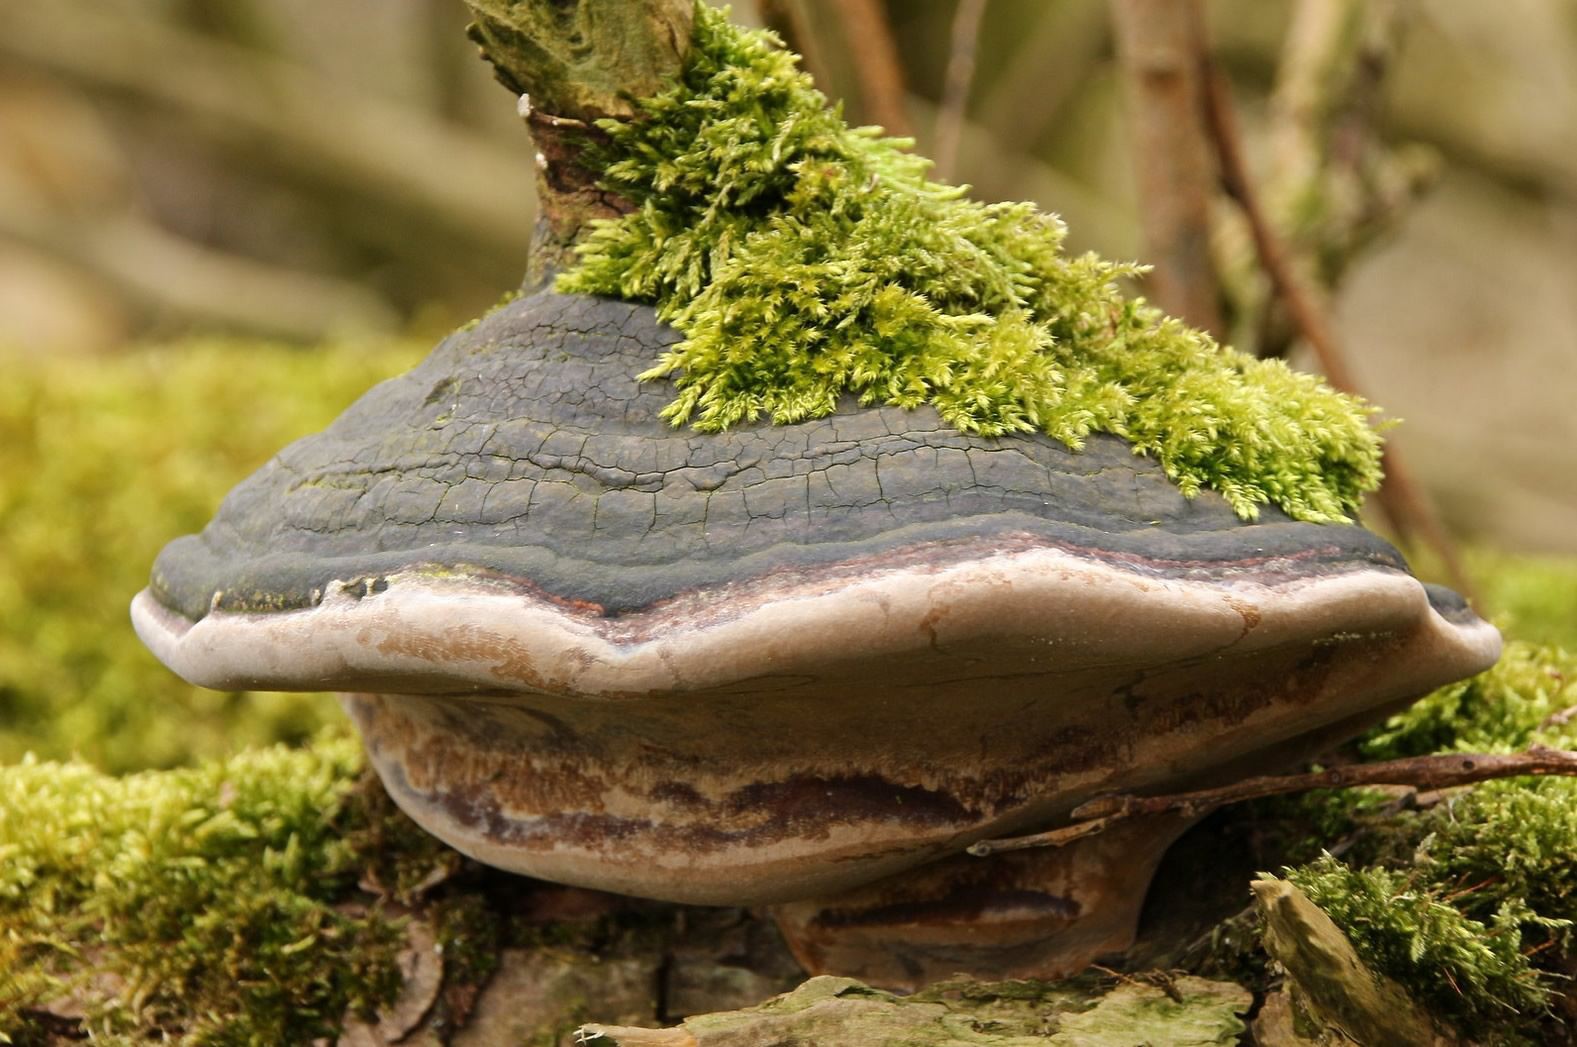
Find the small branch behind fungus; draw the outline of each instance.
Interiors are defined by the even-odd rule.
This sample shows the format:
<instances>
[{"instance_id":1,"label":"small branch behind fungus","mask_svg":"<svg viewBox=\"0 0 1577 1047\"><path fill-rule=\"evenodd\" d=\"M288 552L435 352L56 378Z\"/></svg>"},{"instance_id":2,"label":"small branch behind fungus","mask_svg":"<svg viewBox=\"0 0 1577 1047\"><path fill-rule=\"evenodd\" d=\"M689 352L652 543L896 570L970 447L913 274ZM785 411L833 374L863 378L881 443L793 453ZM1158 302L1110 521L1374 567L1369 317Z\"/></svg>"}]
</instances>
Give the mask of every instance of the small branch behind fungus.
<instances>
[{"instance_id":1,"label":"small branch behind fungus","mask_svg":"<svg viewBox=\"0 0 1577 1047\"><path fill-rule=\"evenodd\" d=\"M1080 821L1065 827L1030 835L979 841L968 852L977 857L1039 847L1059 847L1099 833L1116 824L1136 817L1178 813L1188 816L1200 815L1227 804L1301 791L1383 785L1408 786L1421 790L1439 790L1508 777L1554 775L1577 776L1577 752L1536 746L1517 754L1442 754L1347 766L1293 775L1252 777L1220 787L1161 796L1112 795L1097 797L1075 808L1071 815Z\"/></svg>"},{"instance_id":2,"label":"small branch behind fungus","mask_svg":"<svg viewBox=\"0 0 1577 1047\"><path fill-rule=\"evenodd\" d=\"M1202 69L1198 61L1194 26L1199 0L1111 0L1110 8L1123 78L1146 259L1154 264L1146 285L1150 296L1165 311L1221 338L1224 332L1215 267L1210 251L1211 203L1215 180L1204 117Z\"/></svg>"},{"instance_id":3,"label":"small branch behind fungus","mask_svg":"<svg viewBox=\"0 0 1577 1047\"><path fill-rule=\"evenodd\" d=\"M1274 292L1315 354L1329 384L1341 391L1358 395L1359 384L1325 315L1296 272L1286 248L1268 220L1250 176L1227 82L1214 63L1201 19L1196 19L1193 38L1204 87L1205 124L1216 153L1223 189L1238 203L1250 228L1256 251ZM1393 444L1383 451L1384 481L1377 494L1381 508L1404 544L1420 539L1438 555L1455 589L1476 605L1477 596L1454 545Z\"/></svg>"},{"instance_id":4,"label":"small branch behind fungus","mask_svg":"<svg viewBox=\"0 0 1577 1047\"><path fill-rule=\"evenodd\" d=\"M905 105L906 92L901 59L885 12L879 0L840 0L832 7L842 25L865 113L891 136L907 137L911 133Z\"/></svg>"},{"instance_id":5,"label":"small branch behind fungus","mask_svg":"<svg viewBox=\"0 0 1577 1047\"><path fill-rule=\"evenodd\" d=\"M936 123L933 153L938 179L950 182L955 176L960 145L967 114L969 94L974 77L980 28L986 6L986 0L960 0L955 12L951 27L949 56Z\"/></svg>"}]
</instances>

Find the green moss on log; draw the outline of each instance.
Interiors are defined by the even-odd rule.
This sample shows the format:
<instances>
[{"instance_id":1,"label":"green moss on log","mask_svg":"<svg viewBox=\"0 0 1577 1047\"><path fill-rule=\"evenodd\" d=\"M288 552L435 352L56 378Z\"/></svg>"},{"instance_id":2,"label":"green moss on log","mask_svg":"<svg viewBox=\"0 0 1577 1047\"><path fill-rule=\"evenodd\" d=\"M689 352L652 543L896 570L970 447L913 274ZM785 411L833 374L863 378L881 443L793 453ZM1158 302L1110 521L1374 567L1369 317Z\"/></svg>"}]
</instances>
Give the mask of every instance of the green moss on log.
<instances>
[{"instance_id":1,"label":"green moss on log","mask_svg":"<svg viewBox=\"0 0 1577 1047\"><path fill-rule=\"evenodd\" d=\"M1326 855L1285 873L1347 933L1364 962L1399 983L1438 1016L1470 1036L1493 1028L1495 1043L1548 1043L1548 1012L1555 995L1567 993L1577 909L1577 778L1536 777L1492 781L1461 791L1424 810L1398 813L1357 852L1375 856L1372 863L1356 867ZM1386 758L1450 751L1517 751L1535 745L1577 748L1577 658L1562 649L1512 642L1496 667L1467 681L1442 688L1393 719L1364 742L1367 756Z\"/></svg>"},{"instance_id":2,"label":"green moss on log","mask_svg":"<svg viewBox=\"0 0 1577 1047\"><path fill-rule=\"evenodd\" d=\"M1248 519L1268 502L1305 521L1342 520L1379 481L1379 441L1367 406L1275 361L1253 360L1119 292L1115 282L1138 268L1061 252L1063 225L1028 204L980 204L924 177L929 163L873 128L850 128L770 34L735 29L723 14L700 4L690 53L676 85L640 103L638 119L599 123L608 140L587 146L606 188L635 205L630 214L597 222L559 288L649 302L685 336L643 378L672 377L678 393L666 417L712 432L764 417L786 423L833 413L846 393L865 403L932 404L950 425L990 435L1040 430L1076 448L1091 431L1113 432L1158 461L1186 494L1213 487Z\"/></svg>"},{"instance_id":3,"label":"green moss on log","mask_svg":"<svg viewBox=\"0 0 1577 1047\"><path fill-rule=\"evenodd\" d=\"M148 564L171 535L199 531L236 477L256 468L287 442L322 427L370 384L416 362L420 347L408 343L322 346L311 351L278 344L204 339L101 358L0 356L0 607L0 762L15 762L28 750L55 760L75 755L111 771L170 766L278 740L303 741L338 712L324 695L227 694L194 687L177 679L142 646L128 625L126 603L147 581Z\"/></svg>"},{"instance_id":4,"label":"green moss on log","mask_svg":"<svg viewBox=\"0 0 1577 1047\"><path fill-rule=\"evenodd\" d=\"M392 998L401 983L394 960L401 935L398 922L377 910L348 909L335 904L362 867L353 841L357 827L343 805L360 764L357 741L340 735L303 750L261 749L186 769L113 778L81 763L24 762L0 769L0 1019L0 1033L22 1037L50 1012L76 1016L101 1038L172 1035L186 1043L304 1043L335 1032L346 1009L369 1009Z\"/></svg>"}]
</instances>

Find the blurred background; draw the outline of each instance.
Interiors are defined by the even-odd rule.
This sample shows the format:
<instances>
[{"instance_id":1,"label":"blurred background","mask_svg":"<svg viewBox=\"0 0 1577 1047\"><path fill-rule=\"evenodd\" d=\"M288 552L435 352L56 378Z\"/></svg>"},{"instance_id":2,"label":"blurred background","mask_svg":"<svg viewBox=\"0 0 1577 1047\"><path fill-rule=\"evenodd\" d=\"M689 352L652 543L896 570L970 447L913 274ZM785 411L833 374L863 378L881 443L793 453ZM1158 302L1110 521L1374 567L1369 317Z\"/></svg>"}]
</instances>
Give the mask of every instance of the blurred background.
<instances>
[{"instance_id":1,"label":"blurred background","mask_svg":"<svg viewBox=\"0 0 1577 1047\"><path fill-rule=\"evenodd\" d=\"M466 39L462 0L0 0L0 721L0 760L75 752L115 769L170 764L256 740L303 737L334 712L321 696L212 696L175 682L134 640L123 610L164 540L203 525L223 492L288 440L322 426L367 384L410 365L426 344L519 284L533 218L532 148L509 97ZM1339 342L1359 390L1405 423L1390 435L1449 531L1462 544L1491 608L1518 557L1577 552L1577 0L1205 0L1205 30L1265 221ZM735 17L779 30L852 120L912 136L943 174L987 200L1032 200L1067 219L1070 249L1154 261L1154 183L1169 124L1153 108L1166 78L1164 44L1132 22L1144 3L1098 0L736 0ZM1244 349L1320 370L1269 283L1242 210L1210 178L1203 188L1203 280L1177 299L1163 286L1145 292ZM1577 619L1577 570L1566 560L1569 584L1539 590L1558 614Z\"/></svg>"}]
</instances>

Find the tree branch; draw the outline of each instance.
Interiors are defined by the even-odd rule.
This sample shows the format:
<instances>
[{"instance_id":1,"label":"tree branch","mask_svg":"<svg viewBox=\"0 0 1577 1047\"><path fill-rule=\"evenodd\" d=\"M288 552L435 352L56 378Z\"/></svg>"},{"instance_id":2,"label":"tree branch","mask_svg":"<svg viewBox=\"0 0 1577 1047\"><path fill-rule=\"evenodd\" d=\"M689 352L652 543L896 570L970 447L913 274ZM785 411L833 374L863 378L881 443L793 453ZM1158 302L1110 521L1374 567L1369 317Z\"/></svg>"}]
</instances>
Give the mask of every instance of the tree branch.
<instances>
[{"instance_id":1,"label":"tree branch","mask_svg":"<svg viewBox=\"0 0 1577 1047\"><path fill-rule=\"evenodd\" d=\"M341 331L387 331L398 325L396 313L373 292L333 276L290 270L205 247L166 231L134 213L100 214L78 219L50 216L44 206L15 205L0 197L0 235L87 271L145 310L252 333L308 341Z\"/></svg>"},{"instance_id":2,"label":"tree branch","mask_svg":"<svg viewBox=\"0 0 1577 1047\"><path fill-rule=\"evenodd\" d=\"M1196 59L1204 84L1206 123L1216 153L1222 185L1239 206L1248 222L1257 254L1276 295L1315 354L1328 382L1336 389L1356 395L1361 390L1325 315L1295 270L1288 253L1264 212L1250 176L1227 82L1215 67L1201 21L1195 24ZM1479 601L1454 545L1393 444L1386 445L1383 460L1385 479L1377 494L1380 505L1404 544L1418 537L1439 556L1454 587L1471 602Z\"/></svg>"},{"instance_id":3,"label":"tree branch","mask_svg":"<svg viewBox=\"0 0 1577 1047\"><path fill-rule=\"evenodd\" d=\"M839 0L834 9L842 23L865 114L889 134L904 137L912 133L905 105L906 91L901 60L887 17L879 0Z\"/></svg>"},{"instance_id":4,"label":"tree branch","mask_svg":"<svg viewBox=\"0 0 1577 1047\"><path fill-rule=\"evenodd\" d=\"M1202 115L1203 88L1194 37L1198 0L1111 0L1111 10L1127 92L1140 211L1146 245L1145 257L1155 265L1149 279L1152 297L1163 310L1219 337L1224 334L1214 265L1210 252L1210 199L1215 181Z\"/></svg>"},{"instance_id":5,"label":"tree branch","mask_svg":"<svg viewBox=\"0 0 1577 1047\"><path fill-rule=\"evenodd\" d=\"M502 84L520 97L520 108L537 147L539 217L528 262L527 285L539 283L566 262L593 219L614 217L629 210L628 203L597 188L599 173L581 161L597 118L633 116L633 99L656 94L681 71L692 38L694 0L465 0L476 19L468 31Z\"/></svg>"},{"instance_id":6,"label":"tree branch","mask_svg":"<svg viewBox=\"0 0 1577 1047\"><path fill-rule=\"evenodd\" d=\"M1411 0L1298 0L1270 100L1269 160L1264 196L1291 244L1295 266L1322 286L1334 287L1362 245L1395 219L1424 182L1416 162L1387 150L1377 125L1385 79L1399 45Z\"/></svg>"},{"instance_id":7,"label":"tree branch","mask_svg":"<svg viewBox=\"0 0 1577 1047\"><path fill-rule=\"evenodd\" d=\"M1516 754L1442 754L1347 766L1294 775L1253 777L1215 788L1162 796L1112 795L1097 797L1075 808L1071 816L1079 820L1072 825L1033 835L981 841L968 848L971 855L979 856L1038 847L1058 847L1101 832L1115 824L1137 817L1176 813L1191 816L1203 814L1222 805L1295 792L1380 785L1408 786L1425 791L1469 785L1500 778L1550 775L1577 776L1577 752L1535 746Z\"/></svg>"},{"instance_id":8,"label":"tree branch","mask_svg":"<svg viewBox=\"0 0 1577 1047\"><path fill-rule=\"evenodd\" d=\"M291 63L141 19L67 5L0 5L0 58L110 98L176 114L205 140L261 166L316 186L328 186L385 211L382 220L455 239L495 258L518 252L529 231L528 214L501 187L525 184L518 160L478 138L415 115L403 108L344 88Z\"/></svg>"},{"instance_id":9,"label":"tree branch","mask_svg":"<svg viewBox=\"0 0 1577 1047\"><path fill-rule=\"evenodd\" d=\"M950 50L936 126L933 152L939 181L951 181L955 176L959 147L968 107L969 94L974 75L980 27L985 12L986 0L960 0L952 22L950 37Z\"/></svg>"},{"instance_id":10,"label":"tree branch","mask_svg":"<svg viewBox=\"0 0 1577 1047\"><path fill-rule=\"evenodd\" d=\"M1111 18L1098 4L1041 4L1022 42L1004 59L1004 65L979 92L975 105L978 123L1000 137L1007 136L1016 152L1033 155L1049 131L1066 123L1066 108L1079 90L1089 85L1097 65L1109 49ZM1025 106L1025 98L1034 98L1034 106Z\"/></svg>"}]
</instances>

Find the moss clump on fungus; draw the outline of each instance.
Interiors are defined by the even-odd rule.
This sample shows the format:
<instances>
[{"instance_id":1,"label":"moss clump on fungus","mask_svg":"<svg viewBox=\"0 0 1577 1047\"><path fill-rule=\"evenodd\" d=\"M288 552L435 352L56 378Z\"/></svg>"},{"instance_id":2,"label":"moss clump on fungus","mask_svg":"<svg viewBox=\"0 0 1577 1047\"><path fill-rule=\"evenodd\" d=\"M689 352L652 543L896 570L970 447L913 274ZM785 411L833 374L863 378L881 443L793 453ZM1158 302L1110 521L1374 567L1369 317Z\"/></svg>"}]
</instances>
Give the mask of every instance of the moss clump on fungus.
<instances>
[{"instance_id":1,"label":"moss clump on fungus","mask_svg":"<svg viewBox=\"0 0 1577 1047\"><path fill-rule=\"evenodd\" d=\"M373 909L359 911L335 905L361 865L346 837L342 806L361 761L355 739L332 736L305 750L262 749L180 770L110 777L80 763L26 761L0 769L0 973L0 1034L26 1035L26 1011L44 1010L55 1000L71 999L88 1012L83 1025L102 1039L173 1033L188 1043L303 1043L334 1032L346 1008L368 1009L390 998L400 985L394 958L401 934L398 922Z\"/></svg>"},{"instance_id":2,"label":"moss clump on fungus","mask_svg":"<svg viewBox=\"0 0 1577 1047\"><path fill-rule=\"evenodd\" d=\"M1062 223L1027 204L979 204L923 177L928 163L872 128L850 128L769 34L732 28L723 13L697 5L694 43L678 84L640 104L640 119L601 122L608 141L589 146L606 187L636 205L631 214L598 223L559 288L651 302L685 336L643 378L673 376L678 394L665 416L712 431L760 418L789 423L834 412L845 392L865 403L933 404L949 425L989 435L1040 430L1076 448L1092 432L1113 432L1158 461L1186 494L1214 487L1246 518L1268 502L1303 520L1342 520L1379 481L1379 442L1366 406L1274 361L1259 361L1220 347L1210 337L1119 293L1114 281L1139 271L1133 266L1061 254Z\"/></svg>"},{"instance_id":3,"label":"moss clump on fungus","mask_svg":"<svg viewBox=\"0 0 1577 1047\"><path fill-rule=\"evenodd\" d=\"M307 351L287 345L203 339L94 359L0 355L0 602L0 761L16 761L28 750L48 759L79 757L113 772L172 765L278 740L303 741L337 713L324 695L227 694L187 685L158 663L128 627L126 601L147 582L147 567L170 536L200 530L236 477L259 466L286 443L325 425L370 384L416 362L421 347L411 344L380 345L375 351L344 343Z\"/></svg>"}]
</instances>

